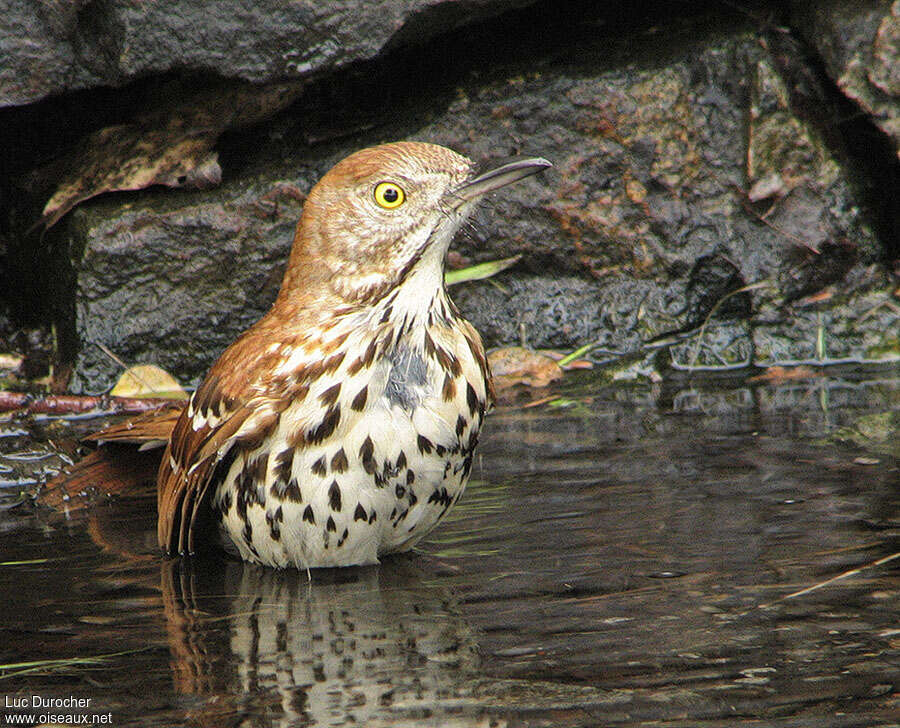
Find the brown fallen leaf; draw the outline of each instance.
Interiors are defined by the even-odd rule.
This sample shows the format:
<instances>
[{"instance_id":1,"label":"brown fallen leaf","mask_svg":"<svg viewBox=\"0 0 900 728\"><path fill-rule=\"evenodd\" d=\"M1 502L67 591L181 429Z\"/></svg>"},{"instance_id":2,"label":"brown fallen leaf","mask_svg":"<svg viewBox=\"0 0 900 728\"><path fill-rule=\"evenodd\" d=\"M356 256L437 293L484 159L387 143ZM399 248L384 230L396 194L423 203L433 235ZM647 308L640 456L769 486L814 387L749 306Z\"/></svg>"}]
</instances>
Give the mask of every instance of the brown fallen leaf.
<instances>
[{"instance_id":1,"label":"brown fallen leaf","mask_svg":"<svg viewBox=\"0 0 900 728\"><path fill-rule=\"evenodd\" d=\"M488 356L494 380L494 386L498 392L520 384L525 386L538 388L547 386L552 382L562 377L563 373L560 367L550 356L522 347L510 347L494 350Z\"/></svg>"},{"instance_id":2,"label":"brown fallen leaf","mask_svg":"<svg viewBox=\"0 0 900 728\"><path fill-rule=\"evenodd\" d=\"M221 172L217 153L211 150L219 137L226 129L237 128L255 123L286 107L299 96L303 86L296 82L258 86L241 82L225 82L198 92L186 84L175 83L167 88L166 98L174 99L129 123L104 128L83 139L70 156L34 173L36 180L48 178L59 181L55 191L45 205L39 223L49 229L78 204L106 192L142 189L156 184L172 187L206 188L221 183Z\"/></svg>"},{"instance_id":3,"label":"brown fallen leaf","mask_svg":"<svg viewBox=\"0 0 900 728\"><path fill-rule=\"evenodd\" d=\"M807 379L821 377L821 373L807 366L786 367L780 366L773 366L766 369L763 373L748 378L747 382L761 382L778 383L786 381Z\"/></svg>"}]
</instances>

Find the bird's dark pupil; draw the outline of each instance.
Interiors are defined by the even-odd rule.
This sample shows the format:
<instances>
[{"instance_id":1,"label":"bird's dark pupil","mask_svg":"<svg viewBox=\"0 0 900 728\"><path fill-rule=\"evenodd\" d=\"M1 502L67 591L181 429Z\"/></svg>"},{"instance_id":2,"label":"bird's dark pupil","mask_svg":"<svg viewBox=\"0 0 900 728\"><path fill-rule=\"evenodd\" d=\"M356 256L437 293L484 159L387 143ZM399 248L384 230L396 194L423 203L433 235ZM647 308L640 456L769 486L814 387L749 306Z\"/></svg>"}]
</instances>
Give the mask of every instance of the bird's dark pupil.
<instances>
[{"instance_id":1,"label":"bird's dark pupil","mask_svg":"<svg viewBox=\"0 0 900 728\"><path fill-rule=\"evenodd\" d=\"M383 195L384 200L389 203L393 203L397 201L399 197L399 194L396 188L390 187L384 190Z\"/></svg>"}]
</instances>

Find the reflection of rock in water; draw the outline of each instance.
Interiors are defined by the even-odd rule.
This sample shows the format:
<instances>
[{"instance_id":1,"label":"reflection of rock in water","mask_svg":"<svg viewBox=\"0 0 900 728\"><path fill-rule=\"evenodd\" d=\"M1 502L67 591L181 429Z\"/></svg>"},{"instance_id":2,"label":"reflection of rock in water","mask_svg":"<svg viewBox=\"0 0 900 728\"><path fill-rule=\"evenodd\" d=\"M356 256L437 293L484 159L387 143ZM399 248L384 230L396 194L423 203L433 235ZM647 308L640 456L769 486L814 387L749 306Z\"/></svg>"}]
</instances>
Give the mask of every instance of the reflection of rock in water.
<instances>
[{"instance_id":1,"label":"reflection of rock in water","mask_svg":"<svg viewBox=\"0 0 900 728\"><path fill-rule=\"evenodd\" d=\"M188 571L178 563L166 564L162 579L177 687L182 692L210 698L193 717L205 724L293 726L302 725L372 725L387 720L417 722L430 716L436 701L458 691L477 665L473 634L454 609L453 602L444 589L427 585L426 574L403 560L393 560L381 567L315 572L310 584L305 572L277 571L236 563ZM441 725L453 724L452 716L443 716Z\"/></svg>"}]
</instances>

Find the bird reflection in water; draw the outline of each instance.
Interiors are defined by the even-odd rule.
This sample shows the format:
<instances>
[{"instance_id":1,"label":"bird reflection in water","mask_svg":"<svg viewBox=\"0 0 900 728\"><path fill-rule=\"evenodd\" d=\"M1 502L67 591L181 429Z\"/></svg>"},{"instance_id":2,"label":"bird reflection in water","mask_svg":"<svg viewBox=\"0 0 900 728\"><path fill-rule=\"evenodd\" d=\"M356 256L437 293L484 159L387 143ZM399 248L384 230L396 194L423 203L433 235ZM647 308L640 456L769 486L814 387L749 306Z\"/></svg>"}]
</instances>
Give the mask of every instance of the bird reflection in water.
<instances>
[{"instance_id":1,"label":"bird reflection in water","mask_svg":"<svg viewBox=\"0 0 900 728\"><path fill-rule=\"evenodd\" d=\"M414 558L397 557L378 567L316 571L311 584L303 572L273 570L239 563L165 562L161 582L176 691L203 698L197 707L189 708L191 720L203 725L267 725L276 726L364 724L421 725L421 720L435 717L435 706L474 676L478 663L475 635L459 614L449 593L443 587L429 585L429 575ZM453 725L455 718L442 712L440 725ZM470 712L464 725L472 725Z\"/></svg>"}]
</instances>

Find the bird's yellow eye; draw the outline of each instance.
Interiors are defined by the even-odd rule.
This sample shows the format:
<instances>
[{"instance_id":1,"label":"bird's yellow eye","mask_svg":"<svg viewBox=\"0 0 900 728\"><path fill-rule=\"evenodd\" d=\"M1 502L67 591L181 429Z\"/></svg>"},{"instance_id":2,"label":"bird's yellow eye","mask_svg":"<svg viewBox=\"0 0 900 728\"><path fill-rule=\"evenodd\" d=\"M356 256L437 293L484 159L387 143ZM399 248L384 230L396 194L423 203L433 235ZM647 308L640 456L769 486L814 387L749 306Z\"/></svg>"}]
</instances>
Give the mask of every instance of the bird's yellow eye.
<instances>
[{"instance_id":1,"label":"bird's yellow eye","mask_svg":"<svg viewBox=\"0 0 900 728\"><path fill-rule=\"evenodd\" d=\"M381 182L374 188L374 197L377 204L386 209L393 209L398 207L404 203L405 199L405 194L402 188L396 184L391 182Z\"/></svg>"}]
</instances>

